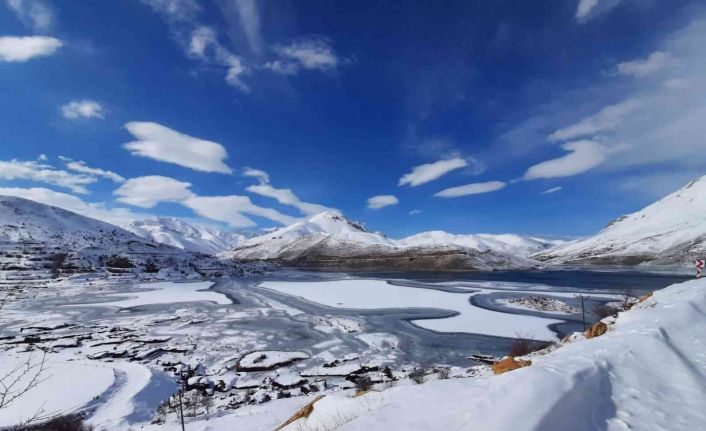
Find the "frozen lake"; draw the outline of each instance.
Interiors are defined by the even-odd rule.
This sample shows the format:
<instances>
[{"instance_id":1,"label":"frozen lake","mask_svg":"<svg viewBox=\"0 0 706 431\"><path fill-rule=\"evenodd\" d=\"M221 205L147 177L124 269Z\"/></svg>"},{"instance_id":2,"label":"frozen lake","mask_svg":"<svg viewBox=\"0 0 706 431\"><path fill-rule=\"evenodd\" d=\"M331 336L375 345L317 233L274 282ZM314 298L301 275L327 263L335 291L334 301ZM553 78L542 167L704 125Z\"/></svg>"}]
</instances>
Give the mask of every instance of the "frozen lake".
<instances>
[{"instance_id":1,"label":"frozen lake","mask_svg":"<svg viewBox=\"0 0 706 431\"><path fill-rule=\"evenodd\" d=\"M265 275L213 281L140 283L90 276L56 282L4 307L0 320L2 357L11 359L37 348L47 351L53 368L70 367L62 374L86 376L80 383L90 385L87 399L55 398L48 406L56 410L75 408L98 394L90 422L104 427L125 426L149 419L160 402L175 390L175 373L185 370L194 385L201 379L224 385L217 402L222 406L243 405L277 395L272 382L287 386L306 380L332 390L351 387L346 375L364 370L403 370L415 367L451 366L467 371L476 363L467 357L474 354L505 356L515 337L552 341L583 327L576 294L587 295L586 308L590 321L593 306L619 300L624 289L637 296L687 278L673 275L617 272L601 273L566 271L521 273L431 274L355 274L279 271ZM70 394L73 386L68 382L62 390ZM64 380L53 379L51 385L63 385ZM17 414L27 415L28 410L16 409Z\"/></svg>"}]
</instances>

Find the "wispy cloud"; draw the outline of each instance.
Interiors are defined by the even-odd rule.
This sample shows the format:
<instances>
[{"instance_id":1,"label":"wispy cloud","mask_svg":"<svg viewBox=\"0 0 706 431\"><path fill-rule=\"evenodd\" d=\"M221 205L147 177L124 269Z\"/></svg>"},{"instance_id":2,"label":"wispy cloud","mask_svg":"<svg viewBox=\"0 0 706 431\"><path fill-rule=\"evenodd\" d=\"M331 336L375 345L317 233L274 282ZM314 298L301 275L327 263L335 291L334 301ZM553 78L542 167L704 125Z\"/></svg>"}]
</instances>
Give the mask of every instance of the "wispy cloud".
<instances>
[{"instance_id":1,"label":"wispy cloud","mask_svg":"<svg viewBox=\"0 0 706 431\"><path fill-rule=\"evenodd\" d=\"M216 221L228 223L232 227L237 228L254 226L255 222L244 214L265 218L283 224L291 224L299 219L281 213L277 210L256 205L246 196L235 195L219 196L200 196L191 190L191 184L173 178L153 175L128 179L121 187L114 191L118 201L143 208L151 208L162 202L178 203L190 209L199 215Z\"/></svg>"},{"instance_id":2,"label":"wispy cloud","mask_svg":"<svg viewBox=\"0 0 706 431\"><path fill-rule=\"evenodd\" d=\"M667 52L657 51L651 54L645 59L622 62L616 66L616 72L621 75L637 77L641 77L652 74L664 69L670 65L672 60L671 56Z\"/></svg>"},{"instance_id":3,"label":"wispy cloud","mask_svg":"<svg viewBox=\"0 0 706 431\"><path fill-rule=\"evenodd\" d=\"M249 73L249 69L244 63L243 59L226 48L219 42L215 31L212 27L202 26L192 30L188 51L190 56L201 60L208 64L215 65L224 68L226 72L225 81L232 86L245 93L250 92L250 87L243 81L243 77Z\"/></svg>"},{"instance_id":4,"label":"wispy cloud","mask_svg":"<svg viewBox=\"0 0 706 431\"><path fill-rule=\"evenodd\" d=\"M587 117L569 126L554 131L548 138L553 141L560 141L578 138L606 131L613 130L621 126L623 120L628 116L636 111L641 105L641 100L634 98L630 98L622 102L604 107L597 113Z\"/></svg>"},{"instance_id":5,"label":"wispy cloud","mask_svg":"<svg viewBox=\"0 0 706 431\"><path fill-rule=\"evenodd\" d=\"M371 197L367 201L367 207L370 209L380 209L389 206L396 205L399 203L399 199L393 195L380 195Z\"/></svg>"},{"instance_id":6,"label":"wispy cloud","mask_svg":"<svg viewBox=\"0 0 706 431\"><path fill-rule=\"evenodd\" d=\"M270 198L275 199L279 204L291 206L297 208L303 215L311 215L326 211L340 212L338 210L321 205L302 201L291 189L287 188L282 189L273 187L270 183L269 176L267 172L260 170L247 167L242 171L244 176L252 177L258 179L260 184L248 186L246 190L251 193Z\"/></svg>"},{"instance_id":7,"label":"wispy cloud","mask_svg":"<svg viewBox=\"0 0 706 431\"><path fill-rule=\"evenodd\" d=\"M413 168L412 171L401 177L398 184L401 186L405 185L409 185L413 187L435 180L452 171L458 169L468 166L468 161L463 158L456 157L456 158L442 160L432 163L420 165Z\"/></svg>"},{"instance_id":8,"label":"wispy cloud","mask_svg":"<svg viewBox=\"0 0 706 431\"><path fill-rule=\"evenodd\" d=\"M249 227L257 224L243 214L265 218L284 225L293 223L299 220L299 219L281 213L275 209L267 208L256 205L246 196L232 195L228 196L199 196L188 199L183 203L201 216L214 220L224 222L235 228Z\"/></svg>"},{"instance_id":9,"label":"wispy cloud","mask_svg":"<svg viewBox=\"0 0 706 431\"><path fill-rule=\"evenodd\" d=\"M129 122L124 127L138 140L124 144L125 148L135 155L174 164L204 172L214 172L230 174L232 170L223 162L228 156L225 148L220 144L187 135L153 122Z\"/></svg>"},{"instance_id":10,"label":"wispy cloud","mask_svg":"<svg viewBox=\"0 0 706 431\"><path fill-rule=\"evenodd\" d=\"M441 191L435 194L436 197L449 198L460 197L470 195L480 194L492 192L503 189L506 185L506 183L501 181L491 181L489 182L475 183L449 188Z\"/></svg>"},{"instance_id":11,"label":"wispy cloud","mask_svg":"<svg viewBox=\"0 0 706 431\"><path fill-rule=\"evenodd\" d=\"M270 182L269 175L267 172L249 167L244 167L242 173L244 176L251 177L258 179L261 184L265 182L265 184Z\"/></svg>"},{"instance_id":12,"label":"wispy cloud","mask_svg":"<svg viewBox=\"0 0 706 431\"><path fill-rule=\"evenodd\" d=\"M68 119L91 118L104 119L106 114L106 109L99 103L92 100L85 99L83 100L78 100L69 102L61 107L61 111L63 116Z\"/></svg>"},{"instance_id":13,"label":"wispy cloud","mask_svg":"<svg viewBox=\"0 0 706 431\"><path fill-rule=\"evenodd\" d=\"M289 189L278 189L268 184L260 184L246 187L248 192L274 199L279 203L283 205L288 205L296 208L304 214L311 215L326 211L337 211L322 205L312 203L304 202Z\"/></svg>"},{"instance_id":14,"label":"wispy cloud","mask_svg":"<svg viewBox=\"0 0 706 431\"><path fill-rule=\"evenodd\" d=\"M0 38L0 61L9 62L25 62L34 58L52 55L62 46L62 42L58 39L46 36L24 36L20 37L10 36L4 36Z\"/></svg>"},{"instance_id":15,"label":"wispy cloud","mask_svg":"<svg viewBox=\"0 0 706 431\"><path fill-rule=\"evenodd\" d=\"M40 0L6 0L6 4L23 24L35 31L40 32L46 32L52 27L54 20L55 14L53 10L47 2Z\"/></svg>"},{"instance_id":16,"label":"wispy cloud","mask_svg":"<svg viewBox=\"0 0 706 431\"><path fill-rule=\"evenodd\" d=\"M316 70L325 72L334 70L342 64L350 61L337 55L333 48L329 39L321 37L312 37L298 40L285 45L275 45L274 50L279 59L273 61L266 64L265 67L277 73L293 75L302 70Z\"/></svg>"},{"instance_id":17,"label":"wispy cloud","mask_svg":"<svg viewBox=\"0 0 706 431\"><path fill-rule=\"evenodd\" d=\"M530 167L524 175L524 179L529 180L543 178L552 178L572 176L585 172L599 165L605 161L607 157L607 151L605 147L597 142L586 140L567 143L560 147L569 153L561 157L545 161Z\"/></svg>"},{"instance_id":18,"label":"wispy cloud","mask_svg":"<svg viewBox=\"0 0 706 431\"><path fill-rule=\"evenodd\" d=\"M68 169L72 171L97 177L105 178L117 183L125 182L125 178L114 172L98 168L89 167L84 161L76 161L66 157L60 156L60 158Z\"/></svg>"},{"instance_id":19,"label":"wispy cloud","mask_svg":"<svg viewBox=\"0 0 706 431\"><path fill-rule=\"evenodd\" d=\"M156 12L169 22L190 22L196 19L201 12L201 8L196 0L142 0L142 2L148 5Z\"/></svg>"},{"instance_id":20,"label":"wispy cloud","mask_svg":"<svg viewBox=\"0 0 706 431\"><path fill-rule=\"evenodd\" d=\"M89 194L85 186L96 182L98 180L94 176L90 176L82 174L76 174L66 171L57 169L47 164L36 161L26 161L13 160L9 161L0 161L0 179L9 180L21 180L37 182L56 186L68 189L75 193L84 194Z\"/></svg>"},{"instance_id":21,"label":"wispy cloud","mask_svg":"<svg viewBox=\"0 0 706 431\"><path fill-rule=\"evenodd\" d=\"M262 37L260 31L260 19L257 2L254 0L234 0L233 2L238 14L240 23L245 34L250 47L254 52L258 53L262 51Z\"/></svg>"},{"instance_id":22,"label":"wispy cloud","mask_svg":"<svg viewBox=\"0 0 706 431\"><path fill-rule=\"evenodd\" d=\"M557 186L546 190L541 193L544 194L552 194L558 192L562 190L562 188L561 186Z\"/></svg>"},{"instance_id":23,"label":"wispy cloud","mask_svg":"<svg viewBox=\"0 0 706 431\"><path fill-rule=\"evenodd\" d=\"M585 22L600 14L608 11L620 4L621 0L579 0L575 16L576 20L580 22Z\"/></svg>"}]
</instances>

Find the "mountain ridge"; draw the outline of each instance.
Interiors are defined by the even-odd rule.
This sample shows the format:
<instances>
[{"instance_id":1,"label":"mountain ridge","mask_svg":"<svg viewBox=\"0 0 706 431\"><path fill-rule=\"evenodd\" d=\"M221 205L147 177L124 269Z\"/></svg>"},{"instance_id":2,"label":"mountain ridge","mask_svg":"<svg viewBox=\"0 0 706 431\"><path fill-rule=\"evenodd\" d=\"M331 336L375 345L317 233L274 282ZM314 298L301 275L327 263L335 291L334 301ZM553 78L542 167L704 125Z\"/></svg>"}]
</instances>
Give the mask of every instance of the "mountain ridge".
<instances>
[{"instance_id":1,"label":"mountain ridge","mask_svg":"<svg viewBox=\"0 0 706 431\"><path fill-rule=\"evenodd\" d=\"M672 265L681 266L692 265L695 258L703 258L706 253L706 175L691 181L678 190L636 212L618 217L595 235L567 243L530 256L549 265L565 265L578 264L601 265Z\"/></svg>"}]
</instances>

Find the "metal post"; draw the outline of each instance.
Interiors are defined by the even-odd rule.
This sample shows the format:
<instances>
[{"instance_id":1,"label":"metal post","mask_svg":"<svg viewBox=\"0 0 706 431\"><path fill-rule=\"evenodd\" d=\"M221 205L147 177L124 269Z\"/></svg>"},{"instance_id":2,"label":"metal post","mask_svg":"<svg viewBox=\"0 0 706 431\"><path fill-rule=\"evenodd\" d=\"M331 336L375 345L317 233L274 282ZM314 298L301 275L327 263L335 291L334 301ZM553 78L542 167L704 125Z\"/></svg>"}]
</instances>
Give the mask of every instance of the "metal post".
<instances>
[{"instance_id":1,"label":"metal post","mask_svg":"<svg viewBox=\"0 0 706 431\"><path fill-rule=\"evenodd\" d=\"M583 295L580 295L582 312L582 318L583 328L584 332L585 332L587 328L586 327L585 313L584 300L585 299Z\"/></svg>"}]
</instances>

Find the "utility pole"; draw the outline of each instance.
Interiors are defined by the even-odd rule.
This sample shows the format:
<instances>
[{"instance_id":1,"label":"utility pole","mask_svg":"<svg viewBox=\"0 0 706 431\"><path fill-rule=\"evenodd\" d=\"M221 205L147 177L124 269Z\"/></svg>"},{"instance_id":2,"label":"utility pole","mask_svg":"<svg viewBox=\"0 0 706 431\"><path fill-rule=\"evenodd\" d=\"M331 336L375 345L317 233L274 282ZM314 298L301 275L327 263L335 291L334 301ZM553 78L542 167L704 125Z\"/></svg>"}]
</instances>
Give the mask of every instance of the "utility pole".
<instances>
[{"instance_id":1,"label":"utility pole","mask_svg":"<svg viewBox=\"0 0 706 431\"><path fill-rule=\"evenodd\" d=\"M581 302L582 319L583 331L585 332L587 328L586 329L585 309L585 299L590 297L580 294L576 296Z\"/></svg>"},{"instance_id":2,"label":"utility pole","mask_svg":"<svg viewBox=\"0 0 706 431\"><path fill-rule=\"evenodd\" d=\"M182 389L181 386L178 392L179 410L180 415L181 427L182 431L185 431L185 427L183 410L182 395Z\"/></svg>"}]
</instances>

